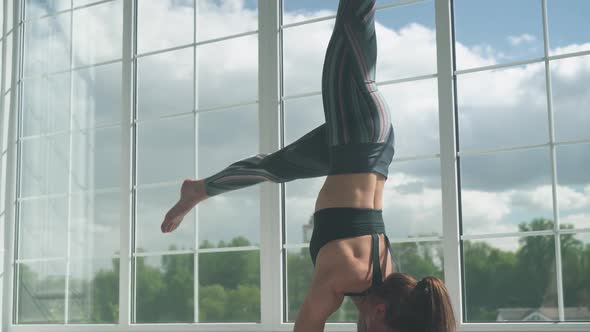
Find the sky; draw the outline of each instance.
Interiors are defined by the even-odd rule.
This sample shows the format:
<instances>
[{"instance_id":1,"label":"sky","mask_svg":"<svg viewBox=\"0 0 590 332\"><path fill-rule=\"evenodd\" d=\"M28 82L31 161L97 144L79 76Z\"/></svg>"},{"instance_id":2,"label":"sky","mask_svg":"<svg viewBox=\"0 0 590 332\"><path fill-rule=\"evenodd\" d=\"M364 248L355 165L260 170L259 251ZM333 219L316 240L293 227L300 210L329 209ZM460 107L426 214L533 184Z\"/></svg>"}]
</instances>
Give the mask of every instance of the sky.
<instances>
[{"instance_id":1,"label":"sky","mask_svg":"<svg viewBox=\"0 0 590 332\"><path fill-rule=\"evenodd\" d=\"M200 109L257 101L257 34L198 47L196 88L193 84L193 53L191 48L138 58L137 227L137 247L145 251L194 248L195 238L216 242L243 235L253 243L259 243L259 191L252 187L203 202L172 235L162 235L158 229L165 211L176 201L181 180L194 176L196 158L199 177L207 176L235 161L259 153L257 108L256 104L200 114L196 122L191 114L163 119L158 117L190 112L195 101ZM68 14L28 22L25 38L25 86L23 136L24 171L22 197L64 193L70 134L54 132L67 129L69 103L72 107L76 141L72 148L73 188L71 237L73 255L105 256L118 251L120 154L121 64L113 63L74 72L71 100L69 74L41 75L69 67L69 39L74 38L73 63L84 65L121 58L121 0L75 11L73 37L70 33ZM463 230L467 234L515 232L518 224L538 217L553 218L549 148L475 155L468 152L548 143L549 138L544 65L539 63L498 70L459 75L457 83L460 139L461 165ZM396 136L396 154L385 193L385 220L390 238L442 235L438 118L437 82L435 78L379 87L390 105ZM543 45L540 1L491 1L456 0L457 67L467 69L543 56ZM377 81L436 74L436 37L433 0L377 12L378 58ZM590 56L551 62L556 138L559 142L586 139L590 120ZM332 30L333 20L284 29L284 86L286 96L319 91L323 56ZM193 42L191 1L140 0L138 11L138 47L140 54ZM561 222L590 229L590 176L581 165L590 164L590 144L574 144L557 147L558 190ZM55 197L48 200L29 198L26 204L33 206L21 217L22 258L63 256L66 225L54 222L68 217L67 199ZM257 11L253 0L199 1L198 40L206 40L257 29ZM590 28L581 13L590 11L590 1L549 1L550 53L559 54L590 50ZM286 184L287 244L303 242L302 227L309 220L322 178ZM285 101L285 140L287 144L324 122L320 95ZM336 14L337 1L285 0L285 24ZM29 0L30 16L46 11L45 2ZM490 243L507 250L516 250L518 238ZM87 188L103 190L93 196L82 193ZM426 159L403 161L398 160L426 155Z\"/></svg>"}]
</instances>

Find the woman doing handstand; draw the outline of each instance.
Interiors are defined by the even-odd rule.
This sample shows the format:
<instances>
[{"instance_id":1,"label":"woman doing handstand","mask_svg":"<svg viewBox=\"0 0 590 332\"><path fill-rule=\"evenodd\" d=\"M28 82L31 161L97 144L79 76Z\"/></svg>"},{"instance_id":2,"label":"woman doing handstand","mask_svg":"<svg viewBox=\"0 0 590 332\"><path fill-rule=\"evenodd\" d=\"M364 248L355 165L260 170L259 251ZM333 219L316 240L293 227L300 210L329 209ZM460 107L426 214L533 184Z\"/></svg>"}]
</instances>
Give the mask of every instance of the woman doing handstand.
<instances>
[{"instance_id":1,"label":"woman doing handstand","mask_svg":"<svg viewBox=\"0 0 590 332\"><path fill-rule=\"evenodd\" d=\"M326 320L341 304L345 296L351 296L359 311L358 330L409 331L454 332L454 318L446 289L440 280L430 277L417 282L409 276L394 272L390 243L386 235L382 214L384 185L394 153L394 133L387 104L379 92L375 80L377 48L375 29L375 0L340 0L334 29L325 58L322 79L322 89L325 123L286 147L271 154L262 154L236 162L215 175L199 180L185 180L181 188L181 200L167 213L160 230L170 232L176 229L184 217L196 204L210 197L263 182L282 183L297 179L327 176L317 198L313 219L314 227L309 250L315 267L311 285L295 322L295 330L308 332L323 331Z\"/></svg>"}]
</instances>

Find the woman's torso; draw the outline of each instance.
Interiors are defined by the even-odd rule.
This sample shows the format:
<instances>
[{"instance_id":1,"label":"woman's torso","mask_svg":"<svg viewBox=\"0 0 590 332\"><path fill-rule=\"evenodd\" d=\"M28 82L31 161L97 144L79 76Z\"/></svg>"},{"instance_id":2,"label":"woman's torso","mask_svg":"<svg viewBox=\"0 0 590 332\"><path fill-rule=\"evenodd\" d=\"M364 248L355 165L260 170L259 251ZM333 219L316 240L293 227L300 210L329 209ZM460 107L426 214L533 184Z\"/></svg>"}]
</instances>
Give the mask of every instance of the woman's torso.
<instances>
[{"instance_id":1,"label":"woman's torso","mask_svg":"<svg viewBox=\"0 0 590 332\"><path fill-rule=\"evenodd\" d=\"M380 210L383 206L382 200L385 181L383 176L372 173L360 173L328 176L317 198L315 207L316 211L328 208L347 207L375 209ZM330 265L332 271L341 271L334 274L335 278L348 278L354 276L355 282L349 283L350 287L346 292L358 292L363 291L371 286L372 273L371 256L372 252L371 247L371 235L362 236L331 241L322 247L318 255L316 264ZM384 277L394 272L390 256L384 241L384 235L381 233L379 250L381 266Z\"/></svg>"},{"instance_id":2,"label":"woman's torso","mask_svg":"<svg viewBox=\"0 0 590 332\"><path fill-rule=\"evenodd\" d=\"M383 176L373 173L360 173L358 174L351 174L333 175L327 177L317 197L315 211L327 208L344 207L364 208L375 209L382 209L382 198L385 179Z\"/></svg>"}]
</instances>

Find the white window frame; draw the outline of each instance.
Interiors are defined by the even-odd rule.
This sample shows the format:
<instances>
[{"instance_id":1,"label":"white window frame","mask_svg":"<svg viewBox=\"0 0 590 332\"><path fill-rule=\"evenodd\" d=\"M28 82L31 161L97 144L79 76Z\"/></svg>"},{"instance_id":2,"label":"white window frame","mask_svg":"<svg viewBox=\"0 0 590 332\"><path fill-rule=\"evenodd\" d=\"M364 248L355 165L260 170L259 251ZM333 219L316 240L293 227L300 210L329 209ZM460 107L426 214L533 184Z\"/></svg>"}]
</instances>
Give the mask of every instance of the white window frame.
<instances>
[{"instance_id":1,"label":"white window frame","mask_svg":"<svg viewBox=\"0 0 590 332\"><path fill-rule=\"evenodd\" d=\"M7 147L6 169L0 169L0 199L5 203L3 248L0 252L4 257L0 327L6 332L37 332L42 331L79 332L112 332L135 331L140 332L179 331L292 331L293 323L284 323L283 270L283 250L294 245L282 245L282 211L281 186L270 184L260 186L261 203L260 247L234 248L237 250L260 250L261 322L248 324L132 324L132 236L133 232L132 215L134 191L132 181L135 123L133 119L136 64L135 49L136 20L134 7L137 0L123 0L123 58L109 62L122 61L122 154L121 199L119 324L98 325L14 325L14 256L18 171L17 153L18 145L17 120L22 101L22 50L23 46L22 25L24 1L20 0L3 1L5 15L13 15L13 27L9 28L4 19L4 32L12 29L13 47L11 87L11 101L7 123L0 117L0 130L8 129L8 140L4 143L0 134L0 147ZM462 310L462 274L460 244L461 240L522 235L522 233L460 236L458 224L459 215L457 162L460 156L471 152L458 153L456 143L455 82L457 75L473 71L491 69L487 67L464 71L455 71L453 64L452 0L435 0L437 58L438 74L379 83L390 84L419 79L436 78L438 82L439 106L440 155L442 185L443 237L430 240L442 240L445 279L455 308L460 331L486 332L490 331L538 331L542 332L563 331L590 331L590 323L463 323ZM280 147L281 127L281 106L284 100L295 96L281 99L281 70L279 61L281 54L280 0L259 0L259 26L257 31L243 33L231 37L259 33L259 124L260 152L270 152ZM546 66L549 112L551 161L553 175L554 207L557 212L555 153L556 146L553 126L550 69ZM540 0L543 6L545 50L545 57L520 63L543 62L547 65L551 60L590 54L590 51L549 57L548 53L547 0ZM525 235L552 235L556 237L556 251L557 267L561 266L559 235L569 233L588 233L590 230L560 230L558 216L555 212L555 229ZM355 331L355 324L328 324L325 331ZM560 269L558 273L560 314L563 319L563 291ZM197 122L196 112L217 110L197 110L197 88L195 79L195 127ZM409 0L391 6L412 4L423 0ZM7 1L13 1L13 13L7 13ZM173 48L197 47L196 38L192 44ZM2 56L1 68L6 70L6 56ZM6 55L6 42L1 51ZM4 91L0 97L3 108ZM196 260L198 250L194 250ZM199 308L195 305L196 315Z\"/></svg>"}]
</instances>

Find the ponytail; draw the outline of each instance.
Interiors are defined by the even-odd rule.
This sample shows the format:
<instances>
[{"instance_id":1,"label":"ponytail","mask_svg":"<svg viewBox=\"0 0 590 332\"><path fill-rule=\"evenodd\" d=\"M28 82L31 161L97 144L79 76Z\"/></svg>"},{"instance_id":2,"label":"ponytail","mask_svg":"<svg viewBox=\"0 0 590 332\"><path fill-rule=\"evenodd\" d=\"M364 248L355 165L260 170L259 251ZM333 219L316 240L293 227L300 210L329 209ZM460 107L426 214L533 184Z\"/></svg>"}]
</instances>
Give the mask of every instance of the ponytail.
<instances>
[{"instance_id":1,"label":"ponytail","mask_svg":"<svg viewBox=\"0 0 590 332\"><path fill-rule=\"evenodd\" d=\"M440 279L433 277L428 277L424 278L418 282L410 276L402 273L394 273L386 278L381 292L377 295L384 300L386 304L386 320L389 326L394 329L401 332L456 332L456 325L452 307L448 293L443 283Z\"/></svg>"}]
</instances>

